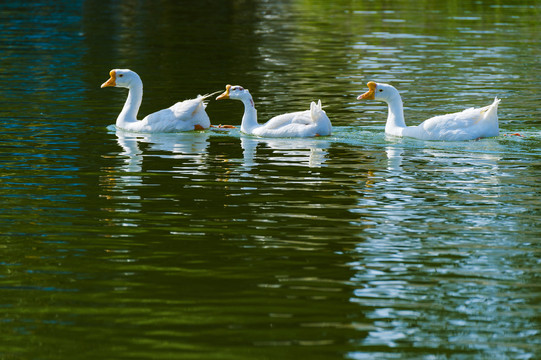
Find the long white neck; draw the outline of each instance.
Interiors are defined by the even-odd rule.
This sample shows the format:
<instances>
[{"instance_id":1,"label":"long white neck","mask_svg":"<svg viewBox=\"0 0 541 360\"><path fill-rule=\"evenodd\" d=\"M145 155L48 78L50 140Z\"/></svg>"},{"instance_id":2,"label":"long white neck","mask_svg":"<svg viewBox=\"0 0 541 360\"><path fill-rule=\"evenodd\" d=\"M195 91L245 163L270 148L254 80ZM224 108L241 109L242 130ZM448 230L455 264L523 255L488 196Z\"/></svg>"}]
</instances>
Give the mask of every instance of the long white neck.
<instances>
[{"instance_id":1,"label":"long white neck","mask_svg":"<svg viewBox=\"0 0 541 360\"><path fill-rule=\"evenodd\" d=\"M403 110L403 104L400 96L401 95L397 94L388 101L388 116L385 128L385 132L391 134L397 135L401 135L401 131L406 127Z\"/></svg>"},{"instance_id":2,"label":"long white neck","mask_svg":"<svg viewBox=\"0 0 541 360\"><path fill-rule=\"evenodd\" d=\"M245 109L242 120L241 127L241 131L245 133L251 133L254 129L258 127L259 125L257 121L257 111L254 104L252 97L246 99L242 99Z\"/></svg>"},{"instance_id":3,"label":"long white neck","mask_svg":"<svg viewBox=\"0 0 541 360\"><path fill-rule=\"evenodd\" d=\"M128 96L123 108L116 121L116 126L122 127L123 124L137 122L137 117L138 111L142 102L143 92L143 85L140 79L133 79L128 88L129 90Z\"/></svg>"}]
</instances>

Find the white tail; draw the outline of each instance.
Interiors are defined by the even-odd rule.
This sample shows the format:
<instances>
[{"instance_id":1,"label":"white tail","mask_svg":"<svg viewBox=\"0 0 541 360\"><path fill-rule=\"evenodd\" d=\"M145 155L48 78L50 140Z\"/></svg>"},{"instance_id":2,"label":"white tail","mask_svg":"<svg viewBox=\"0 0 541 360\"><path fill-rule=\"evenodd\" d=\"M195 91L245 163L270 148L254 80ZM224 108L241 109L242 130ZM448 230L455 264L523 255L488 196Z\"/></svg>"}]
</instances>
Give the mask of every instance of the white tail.
<instances>
[{"instance_id":1,"label":"white tail","mask_svg":"<svg viewBox=\"0 0 541 360\"><path fill-rule=\"evenodd\" d=\"M496 97L495 96L494 102L490 105L484 108L483 115L484 118L488 118L492 116L495 116L497 120L497 114L498 106L501 100Z\"/></svg>"},{"instance_id":2,"label":"white tail","mask_svg":"<svg viewBox=\"0 0 541 360\"><path fill-rule=\"evenodd\" d=\"M311 112L311 117L314 122L320 117L323 110L322 109L321 99L320 101L319 99L317 105L315 102L311 102L310 108Z\"/></svg>"}]
</instances>

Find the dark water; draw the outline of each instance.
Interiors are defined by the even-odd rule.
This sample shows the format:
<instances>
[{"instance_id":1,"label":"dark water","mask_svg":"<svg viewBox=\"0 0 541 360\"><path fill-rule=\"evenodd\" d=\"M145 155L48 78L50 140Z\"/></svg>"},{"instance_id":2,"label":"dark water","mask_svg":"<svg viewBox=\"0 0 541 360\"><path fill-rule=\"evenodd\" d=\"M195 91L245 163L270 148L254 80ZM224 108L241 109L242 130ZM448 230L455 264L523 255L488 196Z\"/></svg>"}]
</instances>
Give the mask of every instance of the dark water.
<instances>
[{"instance_id":1,"label":"dark water","mask_svg":"<svg viewBox=\"0 0 541 360\"><path fill-rule=\"evenodd\" d=\"M0 359L537 359L541 357L541 108L540 5L536 1L459 2L359 1L61 1L4 2L0 6L0 197L3 206L0 211ZM321 99L336 129L331 137L315 139L262 139L245 136L236 130L161 135L127 134L111 128L127 94L123 89L99 89L110 69L127 67L139 72L146 86L141 116L195 95L223 89L228 82L251 89L262 121L283 112L307 109L311 100ZM383 134L386 109L382 104L355 101L369 80L393 83L403 95L407 120L411 125L433 115L489 104L495 96L502 98L500 109L501 136L480 141L448 143L389 138ZM243 108L237 101L211 102L207 109L213 123L240 123Z\"/></svg>"}]
</instances>

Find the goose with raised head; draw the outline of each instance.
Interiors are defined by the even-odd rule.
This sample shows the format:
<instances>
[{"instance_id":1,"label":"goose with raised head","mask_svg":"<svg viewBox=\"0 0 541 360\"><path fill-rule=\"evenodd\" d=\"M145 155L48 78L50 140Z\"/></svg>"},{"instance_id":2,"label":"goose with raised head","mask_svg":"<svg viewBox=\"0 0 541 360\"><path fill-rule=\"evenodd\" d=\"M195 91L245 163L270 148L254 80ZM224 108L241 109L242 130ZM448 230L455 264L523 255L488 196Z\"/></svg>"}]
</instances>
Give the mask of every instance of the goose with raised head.
<instances>
[{"instance_id":1,"label":"goose with raised head","mask_svg":"<svg viewBox=\"0 0 541 360\"><path fill-rule=\"evenodd\" d=\"M110 79L102 84L100 88L109 87L121 87L129 89L128 97L121 112L118 116L116 122L116 127L120 129L128 131L148 133L167 132L178 132L209 129L210 125L210 120L205 110L206 105L204 100L213 94L202 96L200 95L196 98L178 102L170 107L150 114L141 120L137 120L137 115L142 102L143 92L143 85L142 81L137 73L128 69L115 69L110 71Z\"/></svg>"},{"instance_id":2,"label":"goose with raised head","mask_svg":"<svg viewBox=\"0 0 541 360\"><path fill-rule=\"evenodd\" d=\"M404 118L402 98L396 88L391 85L378 83L372 81L367 84L369 91L359 96L357 100L377 100L386 102L388 105L388 115L384 133L391 135L409 137L425 140L437 140L458 141L471 140L489 137L494 137L499 135L499 128L497 111L500 100L496 97L491 105L480 108L470 108L460 112L436 116L428 119L416 126L407 126Z\"/></svg>"},{"instance_id":3,"label":"goose with raised head","mask_svg":"<svg viewBox=\"0 0 541 360\"><path fill-rule=\"evenodd\" d=\"M248 134L264 137L307 137L326 136L331 134L332 130L331 122L323 109L320 100L317 104L311 101L310 110L282 114L272 118L264 124L259 124L257 120L257 111L252 97L249 91L240 86L235 86L227 85L225 92L218 96L216 100L229 99L240 100L244 105L244 113L241 125L241 131Z\"/></svg>"}]
</instances>

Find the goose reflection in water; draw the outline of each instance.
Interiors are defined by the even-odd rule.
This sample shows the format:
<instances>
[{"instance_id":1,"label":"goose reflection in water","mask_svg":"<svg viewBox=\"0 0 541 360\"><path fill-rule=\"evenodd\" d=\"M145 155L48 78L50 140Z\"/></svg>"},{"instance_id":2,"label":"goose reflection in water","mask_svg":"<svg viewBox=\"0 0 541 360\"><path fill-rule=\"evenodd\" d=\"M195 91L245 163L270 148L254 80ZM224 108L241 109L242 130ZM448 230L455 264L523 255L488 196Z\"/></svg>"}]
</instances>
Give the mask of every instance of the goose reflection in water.
<instances>
[{"instance_id":1,"label":"goose reflection in water","mask_svg":"<svg viewBox=\"0 0 541 360\"><path fill-rule=\"evenodd\" d=\"M258 165L258 149L259 145L272 149L272 154L264 156L265 162L269 162L276 165L289 164L294 164L298 166L319 167L323 166L328 159L328 149L332 142L318 138L314 139L292 139L288 138L278 139L260 138L248 136L241 136L241 146L243 150L244 164L247 167L253 167Z\"/></svg>"},{"instance_id":2,"label":"goose reflection in water","mask_svg":"<svg viewBox=\"0 0 541 360\"><path fill-rule=\"evenodd\" d=\"M207 148L209 144L208 140L209 134L204 132L186 134L182 133L168 134L143 134L131 133L120 130L115 131L117 139L117 144L123 149L118 154L118 158L123 159L117 163L116 168L112 171L108 169L107 183L114 184L114 188L123 188L127 186L135 186L143 184L143 162L145 158L154 157L180 159L188 159L192 165L188 168L191 174L196 174L197 168L204 165L208 156ZM181 168L171 170L174 172L183 173ZM129 173L129 175L118 175L119 171L121 173Z\"/></svg>"},{"instance_id":3,"label":"goose reflection in water","mask_svg":"<svg viewBox=\"0 0 541 360\"><path fill-rule=\"evenodd\" d=\"M156 156L164 158L184 159L188 158L199 164L203 164L207 155L208 140L209 134L204 132L187 134L179 133L172 134L168 133L152 134L141 134L127 133L121 130L116 130L117 144L124 150L119 155L129 156L126 160L126 164L132 163L132 166L139 166L138 171L140 171L143 158L142 154L143 152L139 146L143 144L149 144L145 151L152 152L152 156ZM125 171L136 170L128 166Z\"/></svg>"},{"instance_id":4,"label":"goose reflection in water","mask_svg":"<svg viewBox=\"0 0 541 360\"><path fill-rule=\"evenodd\" d=\"M391 146L387 146L385 150L387 155L388 163L387 170L396 172L401 171L401 170L403 159L404 148L402 147Z\"/></svg>"}]
</instances>

